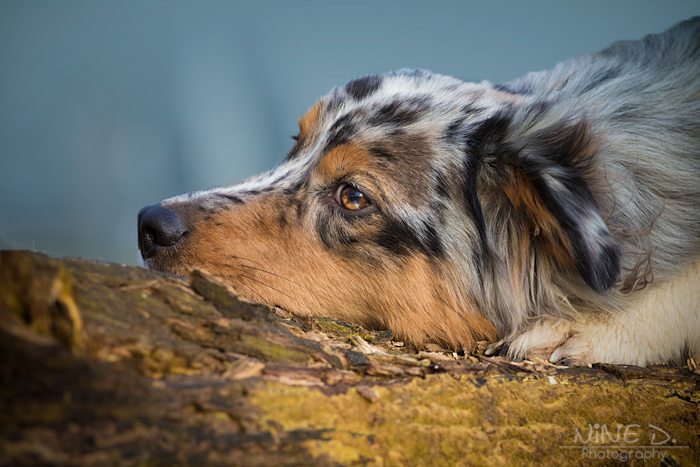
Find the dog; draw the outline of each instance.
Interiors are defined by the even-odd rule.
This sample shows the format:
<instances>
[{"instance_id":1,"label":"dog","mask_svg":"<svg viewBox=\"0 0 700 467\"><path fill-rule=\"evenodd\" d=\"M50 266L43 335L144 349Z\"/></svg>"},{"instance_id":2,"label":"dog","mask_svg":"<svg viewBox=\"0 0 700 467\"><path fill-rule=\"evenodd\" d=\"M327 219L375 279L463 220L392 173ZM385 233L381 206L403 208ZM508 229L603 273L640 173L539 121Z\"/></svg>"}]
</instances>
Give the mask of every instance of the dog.
<instances>
[{"instance_id":1,"label":"dog","mask_svg":"<svg viewBox=\"0 0 700 467\"><path fill-rule=\"evenodd\" d=\"M244 297L284 309L301 316L320 315L357 323L372 329L390 329L396 338L418 347L432 342L457 351L469 351L479 341L488 341L514 359L537 357L577 365L599 362L641 365L685 359L700 352L700 17L640 40L618 42L602 52L559 64L552 71L536 72L506 84L471 83L421 70L405 70L358 78L324 96L301 118L295 144L281 166L234 186L187 193L144 208L138 214L139 247L146 267L182 276L195 268L220 276Z\"/></svg>"}]
</instances>

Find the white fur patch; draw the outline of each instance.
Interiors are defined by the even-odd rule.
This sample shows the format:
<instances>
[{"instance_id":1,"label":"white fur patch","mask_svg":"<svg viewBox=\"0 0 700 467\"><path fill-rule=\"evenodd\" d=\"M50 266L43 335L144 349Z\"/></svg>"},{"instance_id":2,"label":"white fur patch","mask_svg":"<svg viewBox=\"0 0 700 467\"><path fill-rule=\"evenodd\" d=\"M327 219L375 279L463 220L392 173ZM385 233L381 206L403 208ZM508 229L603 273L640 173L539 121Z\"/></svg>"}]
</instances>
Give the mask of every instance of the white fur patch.
<instances>
[{"instance_id":1,"label":"white fur patch","mask_svg":"<svg viewBox=\"0 0 700 467\"><path fill-rule=\"evenodd\" d=\"M513 340L510 346L510 353L515 356L524 357L530 354L549 355L550 360L557 361L564 359L573 364L584 364L600 362L644 365L680 359L682 350L686 345L691 355L700 352L700 273L700 260L672 280L635 294L624 312L602 313L595 315L585 314L574 320L563 320L543 319Z\"/></svg>"}]
</instances>

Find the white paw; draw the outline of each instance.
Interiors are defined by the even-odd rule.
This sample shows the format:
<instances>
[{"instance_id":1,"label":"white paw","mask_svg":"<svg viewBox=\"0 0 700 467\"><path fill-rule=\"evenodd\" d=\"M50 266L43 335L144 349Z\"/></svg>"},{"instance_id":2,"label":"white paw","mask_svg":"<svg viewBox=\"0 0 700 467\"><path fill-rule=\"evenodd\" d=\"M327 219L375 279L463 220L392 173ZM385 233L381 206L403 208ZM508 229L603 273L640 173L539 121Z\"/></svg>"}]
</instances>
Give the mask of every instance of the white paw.
<instances>
[{"instance_id":1,"label":"white paw","mask_svg":"<svg viewBox=\"0 0 700 467\"><path fill-rule=\"evenodd\" d=\"M531 359L538 358L552 362L563 362L574 365L584 365L593 362L591 342L583 336L574 321L563 320L543 320L535 324L529 329L513 338L510 343L508 353L511 357Z\"/></svg>"},{"instance_id":2,"label":"white paw","mask_svg":"<svg viewBox=\"0 0 700 467\"><path fill-rule=\"evenodd\" d=\"M563 362L572 365L586 365L595 361L590 343L580 334L576 334L567 339L559 346L552 351L549 357L549 361L553 363Z\"/></svg>"}]
</instances>

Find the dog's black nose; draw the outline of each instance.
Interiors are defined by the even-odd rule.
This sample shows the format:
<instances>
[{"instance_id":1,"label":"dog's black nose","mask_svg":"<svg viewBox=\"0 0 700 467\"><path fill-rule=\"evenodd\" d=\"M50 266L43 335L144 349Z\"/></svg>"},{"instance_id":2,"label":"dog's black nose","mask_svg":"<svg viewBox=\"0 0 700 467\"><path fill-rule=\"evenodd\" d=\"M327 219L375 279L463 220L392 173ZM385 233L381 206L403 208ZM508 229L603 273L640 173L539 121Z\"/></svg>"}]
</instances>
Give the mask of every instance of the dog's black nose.
<instances>
[{"instance_id":1,"label":"dog's black nose","mask_svg":"<svg viewBox=\"0 0 700 467\"><path fill-rule=\"evenodd\" d=\"M164 207L159 204L145 206L138 212L138 240L139 248L144 259L153 256L160 247L166 247L174 245L187 233L185 226L177 212Z\"/></svg>"}]
</instances>

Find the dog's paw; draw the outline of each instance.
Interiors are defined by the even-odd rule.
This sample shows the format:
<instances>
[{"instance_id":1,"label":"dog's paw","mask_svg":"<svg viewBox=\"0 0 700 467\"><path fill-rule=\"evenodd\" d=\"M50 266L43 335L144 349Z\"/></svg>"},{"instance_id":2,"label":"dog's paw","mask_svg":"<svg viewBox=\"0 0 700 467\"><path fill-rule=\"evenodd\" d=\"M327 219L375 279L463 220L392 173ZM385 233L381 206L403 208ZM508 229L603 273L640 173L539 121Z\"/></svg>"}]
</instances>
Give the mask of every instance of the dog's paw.
<instances>
[{"instance_id":1,"label":"dog's paw","mask_svg":"<svg viewBox=\"0 0 700 467\"><path fill-rule=\"evenodd\" d=\"M585 365L595 360L593 353L594 348L590 340L579 330L574 322L563 320L544 320L534 324L531 328L515 336L509 343L509 356L519 359L524 358L528 359L537 358L555 363L565 363L571 365Z\"/></svg>"},{"instance_id":2,"label":"dog's paw","mask_svg":"<svg viewBox=\"0 0 700 467\"><path fill-rule=\"evenodd\" d=\"M552 351L548 359L552 363L564 363L569 365L578 366L594 363L593 349L591 343L580 334L576 334L567 339L559 346Z\"/></svg>"}]
</instances>

